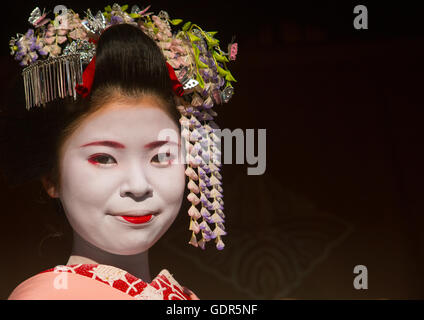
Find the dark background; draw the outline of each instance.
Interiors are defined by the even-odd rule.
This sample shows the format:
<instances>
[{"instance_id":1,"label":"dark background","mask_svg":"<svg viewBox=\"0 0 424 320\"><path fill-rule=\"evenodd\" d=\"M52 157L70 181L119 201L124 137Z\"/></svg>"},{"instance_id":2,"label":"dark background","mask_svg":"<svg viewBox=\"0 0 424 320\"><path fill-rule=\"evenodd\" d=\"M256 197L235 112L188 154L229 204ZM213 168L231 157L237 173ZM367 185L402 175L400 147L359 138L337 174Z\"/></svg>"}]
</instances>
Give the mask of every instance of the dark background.
<instances>
[{"instance_id":1,"label":"dark background","mask_svg":"<svg viewBox=\"0 0 424 320\"><path fill-rule=\"evenodd\" d=\"M267 169L263 176L247 176L247 165L223 165L223 180L227 235L224 239L227 248L218 253L209 242L206 252L188 245L189 235L186 202L174 225L150 251L152 275L167 267L179 282L192 290L202 299L399 299L424 298L424 278L422 274L424 253L422 185L422 131L423 111L422 94L424 63L423 8L411 2L325 1L288 1L251 3L238 1L153 1L151 11L157 13L164 8L171 16L198 24L206 30L219 31L217 38L226 45L234 34L239 45L239 57L230 67L236 80L234 97L229 104L215 108L219 115L217 121L221 128L267 129ZM34 181L13 191L0 179L2 217L0 225L0 298L5 299L19 283L41 271L66 262L70 253L70 236L51 237L60 223L52 205L46 202L39 183ZM91 8L93 12L113 4L101 1L63 2L39 1L34 4L19 2L3 11L0 66L2 98L8 95L10 80L21 69L9 55L8 40L17 33L25 33L29 26L26 22L35 5L52 11L55 5L63 4L79 13ZM367 5L369 18L368 30L355 30L353 8L359 4ZM365 265L368 270L368 290L355 290L353 286L355 265Z\"/></svg>"}]
</instances>

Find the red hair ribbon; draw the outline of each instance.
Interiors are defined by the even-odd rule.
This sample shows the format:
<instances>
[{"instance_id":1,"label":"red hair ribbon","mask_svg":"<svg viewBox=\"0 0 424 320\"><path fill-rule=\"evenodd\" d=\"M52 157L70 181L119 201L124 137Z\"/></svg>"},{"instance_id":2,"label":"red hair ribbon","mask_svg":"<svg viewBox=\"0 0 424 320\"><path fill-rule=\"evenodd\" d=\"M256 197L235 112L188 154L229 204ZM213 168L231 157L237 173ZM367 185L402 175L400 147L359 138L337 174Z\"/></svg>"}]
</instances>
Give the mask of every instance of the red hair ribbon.
<instances>
[{"instance_id":1,"label":"red hair ribbon","mask_svg":"<svg viewBox=\"0 0 424 320\"><path fill-rule=\"evenodd\" d=\"M172 85L172 89L177 96L182 96L184 92L183 86L178 79L176 75L173 67L167 62L166 63L168 70L169 76L171 80Z\"/></svg>"},{"instance_id":2,"label":"red hair ribbon","mask_svg":"<svg viewBox=\"0 0 424 320\"><path fill-rule=\"evenodd\" d=\"M93 81L95 72L95 65L96 57L95 55L87 66L83 73L83 84L77 84L75 88L78 94L85 98L89 95ZM172 84L172 89L177 96L182 96L184 92L182 85L178 79L172 66L166 62L170 79ZM90 39L90 42L96 43L98 41Z\"/></svg>"},{"instance_id":3,"label":"red hair ribbon","mask_svg":"<svg viewBox=\"0 0 424 320\"><path fill-rule=\"evenodd\" d=\"M89 95L93 81L94 77L96 56L95 55L87 66L83 73L83 84L77 84L75 88L78 94L85 98Z\"/></svg>"},{"instance_id":4,"label":"red hair ribbon","mask_svg":"<svg viewBox=\"0 0 424 320\"><path fill-rule=\"evenodd\" d=\"M93 81L94 77L96 56L94 56L84 71L82 76L83 80L83 84L77 84L75 88L77 93L83 97L84 98L85 98L89 95ZM90 37L89 42L96 44L97 42L98 41Z\"/></svg>"}]
</instances>

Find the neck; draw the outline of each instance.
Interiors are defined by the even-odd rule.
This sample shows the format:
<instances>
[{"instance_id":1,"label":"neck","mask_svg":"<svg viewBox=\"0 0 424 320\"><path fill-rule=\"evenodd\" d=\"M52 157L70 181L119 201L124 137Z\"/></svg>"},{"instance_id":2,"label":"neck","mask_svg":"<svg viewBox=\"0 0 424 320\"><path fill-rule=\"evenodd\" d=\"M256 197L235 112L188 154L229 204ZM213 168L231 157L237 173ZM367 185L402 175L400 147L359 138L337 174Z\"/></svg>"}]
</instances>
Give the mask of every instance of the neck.
<instances>
[{"instance_id":1,"label":"neck","mask_svg":"<svg viewBox=\"0 0 424 320\"><path fill-rule=\"evenodd\" d=\"M83 239L74 231L72 253L66 265L81 264L101 264L113 266L122 269L147 283L151 282L148 257L148 251L143 252L135 255L118 255L109 253L94 246Z\"/></svg>"}]
</instances>

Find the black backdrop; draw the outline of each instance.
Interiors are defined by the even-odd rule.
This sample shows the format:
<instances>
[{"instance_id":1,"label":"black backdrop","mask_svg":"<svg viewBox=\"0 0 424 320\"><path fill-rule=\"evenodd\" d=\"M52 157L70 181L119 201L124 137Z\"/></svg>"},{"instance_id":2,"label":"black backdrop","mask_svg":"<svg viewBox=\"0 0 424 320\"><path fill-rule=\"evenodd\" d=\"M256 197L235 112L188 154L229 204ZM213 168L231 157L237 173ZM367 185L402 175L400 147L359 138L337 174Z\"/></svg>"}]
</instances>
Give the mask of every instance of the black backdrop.
<instances>
[{"instance_id":1,"label":"black backdrop","mask_svg":"<svg viewBox=\"0 0 424 320\"><path fill-rule=\"evenodd\" d=\"M230 104L217 107L220 128L267 129L267 169L263 176L247 176L247 165L223 165L223 181L226 221L229 234L225 239L227 246L221 253L212 248L204 252L188 245L188 219L184 208L174 225L151 251L151 267L154 274L167 267L178 281L191 289L202 299L325 299L424 298L424 279L422 275L424 252L422 188L422 88L424 47L422 8L412 4L362 1L291 1L250 3L238 1L153 1L151 9L155 13L164 8L172 17L194 22L209 30L217 30L221 43L228 43L235 34L240 53L232 67L236 92ZM70 252L70 237L48 237L59 222L51 205L40 200L41 186L36 181L11 191L1 179L0 268L0 297L5 299L20 282L43 270L66 262ZM96 11L111 3L100 1L37 1L35 5L28 2L8 3L2 18L1 73L2 98L7 97L9 81L20 69L9 55L9 38L28 29L27 18L35 6L52 10L55 5L63 4L81 14L88 8ZM353 25L353 7L359 4L367 5L369 15L369 30L354 30ZM355 265L365 265L368 270L369 286L367 290L355 290L353 286Z\"/></svg>"}]
</instances>

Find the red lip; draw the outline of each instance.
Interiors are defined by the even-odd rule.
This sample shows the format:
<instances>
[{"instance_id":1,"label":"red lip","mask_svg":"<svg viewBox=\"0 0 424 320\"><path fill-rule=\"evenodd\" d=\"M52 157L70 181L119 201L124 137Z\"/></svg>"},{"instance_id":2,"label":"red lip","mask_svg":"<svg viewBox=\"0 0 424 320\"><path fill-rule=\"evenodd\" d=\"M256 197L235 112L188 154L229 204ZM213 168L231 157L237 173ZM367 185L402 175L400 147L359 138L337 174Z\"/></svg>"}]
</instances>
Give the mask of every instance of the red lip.
<instances>
[{"instance_id":1,"label":"red lip","mask_svg":"<svg viewBox=\"0 0 424 320\"><path fill-rule=\"evenodd\" d=\"M147 222L151 220L152 216L152 214L148 214L150 215L138 216L121 216L122 218L131 223L138 224L146 223Z\"/></svg>"}]
</instances>

